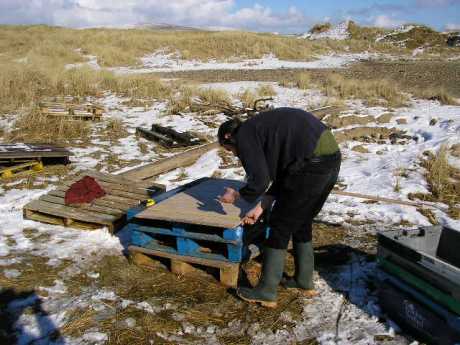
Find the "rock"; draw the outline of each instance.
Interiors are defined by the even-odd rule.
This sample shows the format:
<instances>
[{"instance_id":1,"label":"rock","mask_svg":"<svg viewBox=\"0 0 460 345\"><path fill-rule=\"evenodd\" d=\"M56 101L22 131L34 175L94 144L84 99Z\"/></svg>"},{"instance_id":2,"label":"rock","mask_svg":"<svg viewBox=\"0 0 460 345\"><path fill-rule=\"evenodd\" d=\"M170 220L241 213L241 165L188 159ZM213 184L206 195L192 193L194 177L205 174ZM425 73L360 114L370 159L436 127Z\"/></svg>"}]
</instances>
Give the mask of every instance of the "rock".
<instances>
[{"instance_id":1,"label":"rock","mask_svg":"<svg viewBox=\"0 0 460 345\"><path fill-rule=\"evenodd\" d=\"M396 119L397 124L407 124L407 119L403 118L400 118Z\"/></svg>"},{"instance_id":2,"label":"rock","mask_svg":"<svg viewBox=\"0 0 460 345\"><path fill-rule=\"evenodd\" d=\"M352 152L353 151L361 153L369 153L368 149L365 146L361 145L357 145L352 148Z\"/></svg>"},{"instance_id":3,"label":"rock","mask_svg":"<svg viewBox=\"0 0 460 345\"><path fill-rule=\"evenodd\" d=\"M377 122L380 124L389 123L393 116L393 114L391 113L384 113L377 118Z\"/></svg>"},{"instance_id":4,"label":"rock","mask_svg":"<svg viewBox=\"0 0 460 345\"><path fill-rule=\"evenodd\" d=\"M432 118L429 123L430 126L433 126L437 124L438 120L436 118Z\"/></svg>"}]
</instances>

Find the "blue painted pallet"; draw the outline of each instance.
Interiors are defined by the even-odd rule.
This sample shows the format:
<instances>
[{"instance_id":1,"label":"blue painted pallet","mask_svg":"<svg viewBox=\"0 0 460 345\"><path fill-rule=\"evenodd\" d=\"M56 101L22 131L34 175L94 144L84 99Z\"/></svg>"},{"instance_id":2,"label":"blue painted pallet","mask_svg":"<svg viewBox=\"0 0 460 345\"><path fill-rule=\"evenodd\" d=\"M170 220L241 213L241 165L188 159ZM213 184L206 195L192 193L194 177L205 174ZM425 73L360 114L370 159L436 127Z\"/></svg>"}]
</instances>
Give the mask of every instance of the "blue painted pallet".
<instances>
[{"instance_id":1,"label":"blue painted pallet","mask_svg":"<svg viewBox=\"0 0 460 345\"><path fill-rule=\"evenodd\" d=\"M164 228L131 224L131 236L132 244L141 247L158 250L185 256L193 256L207 259L225 261L237 263L243 261L249 254L247 247L243 243L243 228L239 227L232 229L226 229L222 231L222 235L213 233L206 233L187 231L187 225L181 224L175 224L170 228Z\"/></svg>"},{"instance_id":2,"label":"blue painted pallet","mask_svg":"<svg viewBox=\"0 0 460 345\"><path fill-rule=\"evenodd\" d=\"M138 213L142 211L146 207L139 207L128 210L128 227L131 232L131 243L136 246L184 256L192 256L207 259L238 263L248 258L250 253L247 246L247 242L248 235L243 226L227 229L203 226L157 221L140 221L135 218ZM160 203L170 197L206 180L205 178L192 182L192 183L161 194L155 198L155 203ZM257 232L251 230L252 235ZM265 229L261 230L266 233Z\"/></svg>"}]
</instances>

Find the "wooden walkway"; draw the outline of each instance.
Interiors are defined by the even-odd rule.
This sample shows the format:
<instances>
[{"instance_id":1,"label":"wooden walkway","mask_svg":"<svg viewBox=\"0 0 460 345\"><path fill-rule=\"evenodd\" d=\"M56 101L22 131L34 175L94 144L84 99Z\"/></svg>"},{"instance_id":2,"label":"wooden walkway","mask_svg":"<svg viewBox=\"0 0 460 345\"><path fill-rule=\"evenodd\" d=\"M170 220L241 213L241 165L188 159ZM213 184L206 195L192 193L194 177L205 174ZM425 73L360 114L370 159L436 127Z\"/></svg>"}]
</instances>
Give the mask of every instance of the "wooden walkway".
<instances>
[{"instance_id":1,"label":"wooden walkway","mask_svg":"<svg viewBox=\"0 0 460 345\"><path fill-rule=\"evenodd\" d=\"M117 175L107 174L92 171L88 171L69 178L64 181L55 189L24 206L23 210L24 218L41 222L83 229L94 229L106 226L111 232L115 232L126 224L126 214L127 210L138 205L143 201L150 198L157 193L164 192L165 188L161 185L129 180ZM66 205L64 200L65 194L71 184L85 176L92 176L103 188L107 194L103 197L96 199L91 204Z\"/></svg>"}]
</instances>

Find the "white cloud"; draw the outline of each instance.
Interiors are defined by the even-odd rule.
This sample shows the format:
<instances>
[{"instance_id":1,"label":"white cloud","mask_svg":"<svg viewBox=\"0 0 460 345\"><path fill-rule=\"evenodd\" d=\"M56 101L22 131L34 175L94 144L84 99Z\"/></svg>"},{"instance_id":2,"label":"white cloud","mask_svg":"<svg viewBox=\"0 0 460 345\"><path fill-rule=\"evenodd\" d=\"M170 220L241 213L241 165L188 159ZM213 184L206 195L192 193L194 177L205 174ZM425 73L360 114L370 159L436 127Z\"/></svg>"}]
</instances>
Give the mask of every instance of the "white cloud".
<instances>
[{"instance_id":1,"label":"white cloud","mask_svg":"<svg viewBox=\"0 0 460 345\"><path fill-rule=\"evenodd\" d=\"M251 7L236 9L235 0L84 0L0 0L0 23L11 24L27 24L42 23L54 25L77 27L100 26L106 25L115 26L144 23L164 23L193 26L205 26L242 28L259 31L305 31L306 27L312 23L304 14L293 6L283 13L274 12L271 8L257 4Z\"/></svg>"},{"instance_id":2,"label":"white cloud","mask_svg":"<svg viewBox=\"0 0 460 345\"><path fill-rule=\"evenodd\" d=\"M448 6L460 3L460 0L417 0L416 3L416 5L421 6L425 6L429 7L434 6L436 7L441 6Z\"/></svg>"},{"instance_id":3,"label":"white cloud","mask_svg":"<svg viewBox=\"0 0 460 345\"><path fill-rule=\"evenodd\" d=\"M402 21L391 17L386 15L379 15L373 18L373 25L377 27L389 28L393 28L402 25L403 23Z\"/></svg>"},{"instance_id":4,"label":"white cloud","mask_svg":"<svg viewBox=\"0 0 460 345\"><path fill-rule=\"evenodd\" d=\"M460 23L450 23L446 25L445 29L448 31L460 31Z\"/></svg>"}]
</instances>

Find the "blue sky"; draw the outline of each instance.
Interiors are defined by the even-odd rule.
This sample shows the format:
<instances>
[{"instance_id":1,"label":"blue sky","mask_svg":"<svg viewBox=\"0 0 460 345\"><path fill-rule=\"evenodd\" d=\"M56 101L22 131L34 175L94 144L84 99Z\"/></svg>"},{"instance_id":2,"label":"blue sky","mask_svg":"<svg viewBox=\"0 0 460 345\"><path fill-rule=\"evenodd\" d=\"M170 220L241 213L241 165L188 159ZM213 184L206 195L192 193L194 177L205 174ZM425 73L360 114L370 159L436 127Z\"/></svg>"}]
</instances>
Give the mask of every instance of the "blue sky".
<instances>
[{"instance_id":1,"label":"blue sky","mask_svg":"<svg viewBox=\"0 0 460 345\"><path fill-rule=\"evenodd\" d=\"M360 24L387 27L395 27L407 22L426 24L439 30L450 29L460 30L460 0L416 0L400 1L388 0L384 1L366 0L320 0L312 1L290 0L281 1L223 0L54 0L0 0L0 24L45 24L75 27L114 26L136 25L142 23L163 23L192 26L229 28L288 33L299 33L307 31L313 24L326 21L337 22L350 18Z\"/></svg>"}]
</instances>

